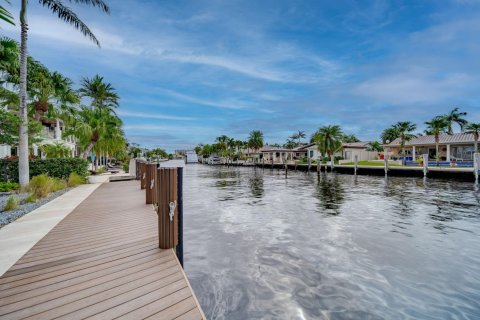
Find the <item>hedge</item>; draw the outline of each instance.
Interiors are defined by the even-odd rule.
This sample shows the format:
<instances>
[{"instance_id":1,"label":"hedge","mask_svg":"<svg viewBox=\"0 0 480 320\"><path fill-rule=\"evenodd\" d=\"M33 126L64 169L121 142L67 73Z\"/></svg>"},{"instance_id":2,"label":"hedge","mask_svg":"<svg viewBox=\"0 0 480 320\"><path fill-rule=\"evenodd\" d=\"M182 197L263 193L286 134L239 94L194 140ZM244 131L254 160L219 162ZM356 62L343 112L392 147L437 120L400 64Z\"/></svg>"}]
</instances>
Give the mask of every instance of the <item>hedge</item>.
<instances>
[{"instance_id":1,"label":"hedge","mask_svg":"<svg viewBox=\"0 0 480 320\"><path fill-rule=\"evenodd\" d=\"M55 158L53 159L37 159L29 161L30 171L30 177L36 176L42 174L46 174L51 177L66 179L69 177L70 173L75 172L82 176L87 176L88 161L78 158ZM18 182L18 160L0 159L0 181L11 181Z\"/></svg>"}]
</instances>

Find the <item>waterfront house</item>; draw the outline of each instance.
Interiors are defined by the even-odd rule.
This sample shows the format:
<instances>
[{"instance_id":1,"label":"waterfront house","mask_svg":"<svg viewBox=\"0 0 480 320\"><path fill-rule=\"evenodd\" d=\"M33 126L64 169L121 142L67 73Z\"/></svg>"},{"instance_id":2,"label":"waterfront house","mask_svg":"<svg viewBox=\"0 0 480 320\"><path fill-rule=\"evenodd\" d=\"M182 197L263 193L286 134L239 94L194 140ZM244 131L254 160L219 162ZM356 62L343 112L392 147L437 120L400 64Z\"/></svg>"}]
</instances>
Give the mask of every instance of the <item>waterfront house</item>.
<instances>
[{"instance_id":1,"label":"waterfront house","mask_svg":"<svg viewBox=\"0 0 480 320\"><path fill-rule=\"evenodd\" d=\"M290 161L300 160L307 157L307 151L306 146L302 146L291 149L265 146L261 151L261 157L265 162L274 163L282 163Z\"/></svg>"},{"instance_id":2,"label":"waterfront house","mask_svg":"<svg viewBox=\"0 0 480 320\"><path fill-rule=\"evenodd\" d=\"M441 134L439 137L439 161L453 162L473 161L474 145L474 135L465 133L457 133L453 134ZM384 145L385 151L391 158L400 158L405 156L406 160L416 159L423 154L428 154L430 159L436 160L435 136L431 135L427 135L423 136L419 136L405 142L405 155L401 154L400 138Z\"/></svg>"},{"instance_id":3,"label":"waterfront house","mask_svg":"<svg viewBox=\"0 0 480 320\"><path fill-rule=\"evenodd\" d=\"M365 140L364 142L360 142L344 143L342 147L342 156L345 161L353 162L356 156L358 157L358 161L364 161L375 160L379 158L378 152L374 151L370 151L368 150L370 142Z\"/></svg>"},{"instance_id":4,"label":"waterfront house","mask_svg":"<svg viewBox=\"0 0 480 320\"><path fill-rule=\"evenodd\" d=\"M33 144L32 145L32 154L37 157L41 158L45 158L46 155L41 151L41 146L48 144L60 144L69 149L72 157L76 156L80 154L80 152L77 147L75 140L72 136L63 137L63 132L65 131L65 127L63 121L59 119L51 120L42 119L41 123L42 125L42 129L37 137L39 141ZM16 147L4 144L0 145L0 158L3 158L17 155L16 151Z\"/></svg>"},{"instance_id":5,"label":"waterfront house","mask_svg":"<svg viewBox=\"0 0 480 320\"><path fill-rule=\"evenodd\" d=\"M358 161L376 160L379 156L377 152L368 151L369 141L362 142L344 143L341 149L334 153L334 157L342 157L344 162L350 162L354 161L355 156L358 156ZM327 155L322 155L318 148L316 144L313 143L306 146L305 147L307 151L307 156L310 161L319 160L317 159L322 158Z\"/></svg>"}]
</instances>

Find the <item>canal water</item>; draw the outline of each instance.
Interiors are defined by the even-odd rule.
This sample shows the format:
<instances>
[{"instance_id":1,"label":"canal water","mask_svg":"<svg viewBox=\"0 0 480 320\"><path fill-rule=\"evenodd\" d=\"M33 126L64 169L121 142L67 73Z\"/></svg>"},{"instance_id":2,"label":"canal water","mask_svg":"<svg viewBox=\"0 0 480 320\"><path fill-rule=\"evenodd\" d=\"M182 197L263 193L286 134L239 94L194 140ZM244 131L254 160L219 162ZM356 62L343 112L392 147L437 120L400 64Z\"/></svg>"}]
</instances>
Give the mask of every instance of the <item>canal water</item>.
<instances>
[{"instance_id":1,"label":"canal water","mask_svg":"<svg viewBox=\"0 0 480 320\"><path fill-rule=\"evenodd\" d=\"M184 182L185 240L185 271L208 319L480 319L480 193L473 183L429 179L361 176L322 173L318 180L316 173L290 172L286 179L283 171L257 168L234 168L187 165Z\"/></svg>"}]
</instances>

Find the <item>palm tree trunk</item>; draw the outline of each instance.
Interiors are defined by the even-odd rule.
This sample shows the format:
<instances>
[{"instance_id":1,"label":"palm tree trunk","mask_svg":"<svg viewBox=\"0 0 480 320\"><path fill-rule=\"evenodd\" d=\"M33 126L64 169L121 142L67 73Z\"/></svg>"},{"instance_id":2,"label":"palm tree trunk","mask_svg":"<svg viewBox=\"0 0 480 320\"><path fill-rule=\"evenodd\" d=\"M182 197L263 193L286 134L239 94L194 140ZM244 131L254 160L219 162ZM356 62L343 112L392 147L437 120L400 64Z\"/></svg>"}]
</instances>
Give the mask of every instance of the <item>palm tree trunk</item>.
<instances>
[{"instance_id":1,"label":"palm tree trunk","mask_svg":"<svg viewBox=\"0 0 480 320\"><path fill-rule=\"evenodd\" d=\"M21 3L20 19L21 23L21 37L20 60L20 77L19 81L20 97L20 107L19 111L20 115L19 144L18 152L19 158L18 168L19 174L19 182L22 187L26 186L29 181L29 161L28 157L29 153L28 136L28 121L27 98L27 53L27 36L28 28L26 16L27 6L27 0L22 0Z\"/></svg>"},{"instance_id":2,"label":"palm tree trunk","mask_svg":"<svg viewBox=\"0 0 480 320\"><path fill-rule=\"evenodd\" d=\"M439 157L439 141L438 136L435 137L436 153L436 161L438 167Z\"/></svg>"},{"instance_id":3,"label":"palm tree trunk","mask_svg":"<svg viewBox=\"0 0 480 320\"><path fill-rule=\"evenodd\" d=\"M479 133L474 133L474 152L477 153L478 151L478 145Z\"/></svg>"},{"instance_id":4,"label":"palm tree trunk","mask_svg":"<svg viewBox=\"0 0 480 320\"><path fill-rule=\"evenodd\" d=\"M81 158L86 160L90 154L92 150L95 145L95 142L91 141L90 143L85 150L82 156L83 157Z\"/></svg>"}]
</instances>

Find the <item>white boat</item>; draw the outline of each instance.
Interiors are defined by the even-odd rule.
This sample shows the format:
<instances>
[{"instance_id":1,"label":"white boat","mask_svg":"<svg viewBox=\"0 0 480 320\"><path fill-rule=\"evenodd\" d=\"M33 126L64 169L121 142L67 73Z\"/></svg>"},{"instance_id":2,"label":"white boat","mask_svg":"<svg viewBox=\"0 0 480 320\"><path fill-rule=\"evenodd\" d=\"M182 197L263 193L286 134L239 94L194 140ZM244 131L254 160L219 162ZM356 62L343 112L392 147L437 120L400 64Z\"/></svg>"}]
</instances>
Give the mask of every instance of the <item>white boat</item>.
<instances>
[{"instance_id":1,"label":"white boat","mask_svg":"<svg viewBox=\"0 0 480 320\"><path fill-rule=\"evenodd\" d=\"M224 163L223 158L221 158L217 156L211 156L210 158L209 156L207 163L210 165L219 165Z\"/></svg>"},{"instance_id":2,"label":"white boat","mask_svg":"<svg viewBox=\"0 0 480 320\"><path fill-rule=\"evenodd\" d=\"M198 157L195 151L186 151L185 156L185 162L188 163L198 163Z\"/></svg>"}]
</instances>

